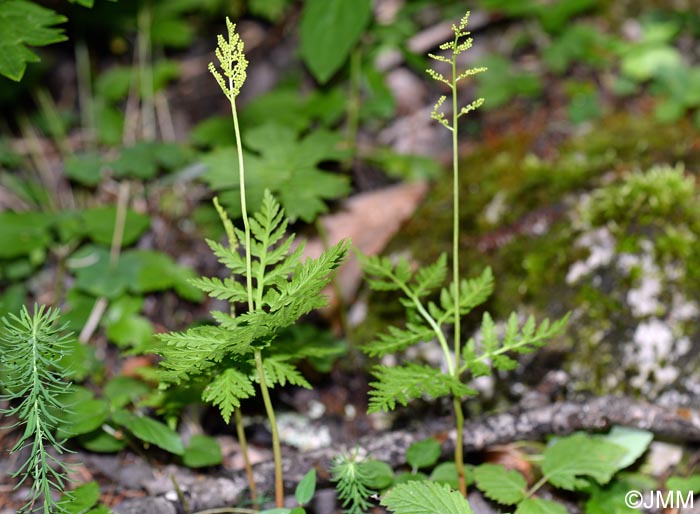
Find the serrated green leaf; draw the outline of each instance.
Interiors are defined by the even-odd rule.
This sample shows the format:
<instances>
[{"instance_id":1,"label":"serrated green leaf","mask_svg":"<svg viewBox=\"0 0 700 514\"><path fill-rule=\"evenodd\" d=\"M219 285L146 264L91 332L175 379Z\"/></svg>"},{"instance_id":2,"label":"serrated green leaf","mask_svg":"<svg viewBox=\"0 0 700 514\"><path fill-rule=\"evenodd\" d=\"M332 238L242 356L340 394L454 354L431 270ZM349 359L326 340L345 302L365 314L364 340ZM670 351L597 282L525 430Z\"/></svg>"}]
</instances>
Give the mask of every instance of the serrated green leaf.
<instances>
[{"instance_id":1,"label":"serrated green leaf","mask_svg":"<svg viewBox=\"0 0 700 514\"><path fill-rule=\"evenodd\" d=\"M114 422L128 429L135 436L142 441L152 444L169 452L178 455L183 455L185 449L179 434L166 425L154 419L136 415L124 410L120 409L113 412L113 418Z\"/></svg>"},{"instance_id":2,"label":"serrated green leaf","mask_svg":"<svg viewBox=\"0 0 700 514\"><path fill-rule=\"evenodd\" d=\"M272 357L264 358L263 365L268 386L271 387L277 384L284 387L287 383L308 389L312 389L311 385L301 374L294 365L286 361L286 357Z\"/></svg>"},{"instance_id":3,"label":"serrated green leaf","mask_svg":"<svg viewBox=\"0 0 700 514\"><path fill-rule=\"evenodd\" d=\"M512 470L507 470L503 465L487 464L478 465L474 470L475 478L478 487L488 498L505 505L513 505L519 502L525 498L527 483L524 477L519 472Z\"/></svg>"},{"instance_id":4,"label":"serrated green leaf","mask_svg":"<svg viewBox=\"0 0 700 514\"><path fill-rule=\"evenodd\" d=\"M532 499L528 498L521 502L516 509L515 514L567 514L566 508L561 504L553 501L541 499Z\"/></svg>"},{"instance_id":5,"label":"serrated green leaf","mask_svg":"<svg viewBox=\"0 0 700 514\"><path fill-rule=\"evenodd\" d=\"M627 453L625 457L619 461L619 469L623 469L633 464L647 449L653 438L653 433L645 430L618 426L614 426L605 439L626 449Z\"/></svg>"},{"instance_id":6,"label":"serrated green leaf","mask_svg":"<svg viewBox=\"0 0 700 514\"><path fill-rule=\"evenodd\" d=\"M458 491L451 490L449 486L423 481L411 482L398 485L390 490L388 494L381 500L381 504L397 514L473 514L468 502Z\"/></svg>"},{"instance_id":7,"label":"serrated green leaf","mask_svg":"<svg viewBox=\"0 0 700 514\"><path fill-rule=\"evenodd\" d=\"M559 439L546 449L543 455L542 470L549 482L558 487L569 490L575 490L587 485L588 481L580 477L591 477L600 484L606 484L619 469L620 462L625 459L627 452L625 448L601 438L578 433L567 437Z\"/></svg>"},{"instance_id":8,"label":"serrated green leaf","mask_svg":"<svg viewBox=\"0 0 700 514\"><path fill-rule=\"evenodd\" d=\"M217 376L205 389L202 395L203 400L211 403L220 409L223 418L228 424L233 410L240 407L240 400L250 397L255 395L255 391L249 377L235 369L229 368Z\"/></svg>"},{"instance_id":9,"label":"serrated green leaf","mask_svg":"<svg viewBox=\"0 0 700 514\"><path fill-rule=\"evenodd\" d=\"M442 285L447 275L447 257L444 252L434 264L421 268L416 274L415 281L415 285L412 289L414 294L419 297L426 295Z\"/></svg>"},{"instance_id":10,"label":"serrated green leaf","mask_svg":"<svg viewBox=\"0 0 700 514\"><path fill-rule=\"evenodd\" d=\"M196 434L191 437L188 445L182 457L184 464L191 468L196 468L219 465L222 461L222 454L221 449L216 439L208 436Z\"/></svg>"},{"instance_id":11,"label":"serrated green leaf","mask_svg":"<svg viewBox=\"0 0 700 514\"><path fill-rule=\"evenodd\" d=\"M40 61L39 57L27 47L31 46L43 46L66 40L63 29L54 27L54 25L65 22L66 18L49 9L32 2L21 0L6 0L0 3L0 33L3 37L0 41L0 74L15 81L20 81L25 71L27 63Z\"/></svg>"},{"instance_id":12,"label":"serrated green leaf","mask_svg":"<svg viewBox=\"0 0 700 514\"><path fill-rule=\"evenodd\" d=\"M408 363L399 367L376 366L372 374L379 380L370 384L373 389L370 392L368 413L393 410L397 403L406 406L410 400L426 395L436 398L449 395L453 395L459 398L476 392L451 375L445 374L435 368Z\"/></svg>"},{"instance_id":13,"label":"serrated green leaf","mask_svg":"<svg viewBox=\"0 0 700 514\"><path fill-rule=\"evenodd\" d=\"M406 460L410 466L415 469L420 469L434 466L437 462L441 453L441 448L439 443L433 438L428 438L421 441L411 444L406 451Z\"/></svg>"},{"instance_id":14,"label":"serrated green leaf","mask_svg":"<svg viewBox=\"0 0 700 514\"><path fill-rule=\"evenodd\" d=\"M301 220L311 222L319 214L328 210L325 201L341 197L349 192L349 182L347 177L322 170L318 166L321 162L341 160L348 152L338 149L342 137L327 131L319 130L299 139L292 128L272 123L268 123L247 131L245 139L246 146L259 154L245 152L244 158L246 171L246 199L249 206L257 210L261 203L266 189L276 194L290 221ZM225 191L220 196L234 218L240 216L240 202L238 164L235 149L227 147L215 150L202 159L208 170L202 178L212 189ZM269 145L268 141L275 141L275 145Z\"/></svg>"},{"instance_id":15,"label":"serrated green leaf","mask_svg":"<svg viewBox=\"0 0 700 514\"><path fill-rule=\"evenodd\" d=\"M295 490L295 498L300 505L303 505L309 502L313 497L316 486L316 470L313 468L307 472L297 486Z\"/></svg>"},{"instance_id":16,"label":"serrated green leaf","mask_svg":"<svg viewBox=\"0 0 700 514\"><path fill-rule=\"evenodd\" d=\"M639 514L640 510L627 506L626 495L632 490L644 490L645 488L625 479L616 479L609 484L603 487L593 483L585 491L590 495L585 505L585 514ZM656 488L656 483L654 482L651 488Z\"/></svg>"},{"instance_id":17,"label":"serrated green leaf","mask_svg":"<svg viewBox=\"0 0 700 514\"><path fill-rule=\"evenodd\" d=\"M371 357L382 356L394 353L420 342L429 341L435 337L435 333L432 328L414 324L408 324L405 329L400 329L396 327L389 327L387 332L381 333L375 341L361 347L361 350Z\"/></svg>"},{"instance_id":18,"label":"serrated green leaf","mask_svg":"<svg viewBox=\"0 0 700 514\"><path fill-rule=\"evenodd\" d=\"M437 483L449 485L453 489L458 489L459 479L457 467L454 462L444 462L439 464L434 468L429 477L430 480Z\"/></svg>"}]
</instances>

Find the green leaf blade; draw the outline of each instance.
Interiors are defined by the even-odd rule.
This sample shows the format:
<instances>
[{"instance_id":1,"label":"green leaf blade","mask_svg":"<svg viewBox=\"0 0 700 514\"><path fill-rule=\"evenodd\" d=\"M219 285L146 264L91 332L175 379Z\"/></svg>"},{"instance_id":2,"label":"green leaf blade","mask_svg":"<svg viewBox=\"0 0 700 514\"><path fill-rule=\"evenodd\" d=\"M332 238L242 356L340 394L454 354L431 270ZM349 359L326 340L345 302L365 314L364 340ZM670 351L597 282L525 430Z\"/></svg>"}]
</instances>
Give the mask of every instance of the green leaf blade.
<instances>
[{"instance_id":1,"label":"green leaf blade","mask_svg":"<svg viewBox=\"0 0 700 514\"><path fill-rule=\"evenodd\" d=\"M480 490L484 492L485 496L504 505L513 505L519 502L525 498L527 483L524 477L516 471L512 470L507 470L503 465L487 464L483 464L476 467L474 471L476 483Z\"/></svg>"},{"instance_id":2,"label":"green leaf blade","mask_svg":"<svg viewBox=\"0 0 700 514\"><path fill-rule=\"evenodd\" d=\"M301 34L301 56L317 80L321 83L326 83L331 77L343 64L360 37L371 18L371 0L306 0L304 7L300 28Z\"/></svg>"},{"instance_id":3,"label":"green leaf blade","mask_svg":"<svg viewBox=\"0 0 700 514\"><path fill-rule=\"evenodd\" d=\"M0 41L0 74L15 81L19 82L25 73L27 63L37 62L41 59L27 47L30 46L43 46L66 40L63 29L55 27L55 25L65 22L66 18L51 10L25 0L7 0L0 3L0 33L3 37Z\"/></svg>"},{"instance_id":4,"label":"green leaf blade","mask_svg":"<svg viewBox=\"0 0 700 514\"><path fill-rule=\"evenodd\" d=\"M431 482L418 482L414 481L397 485L381 500L381 504L397 514L473 514L468 502L458 491L451 490L447 485L441 485Z\"/></svg>"}]
</instances>

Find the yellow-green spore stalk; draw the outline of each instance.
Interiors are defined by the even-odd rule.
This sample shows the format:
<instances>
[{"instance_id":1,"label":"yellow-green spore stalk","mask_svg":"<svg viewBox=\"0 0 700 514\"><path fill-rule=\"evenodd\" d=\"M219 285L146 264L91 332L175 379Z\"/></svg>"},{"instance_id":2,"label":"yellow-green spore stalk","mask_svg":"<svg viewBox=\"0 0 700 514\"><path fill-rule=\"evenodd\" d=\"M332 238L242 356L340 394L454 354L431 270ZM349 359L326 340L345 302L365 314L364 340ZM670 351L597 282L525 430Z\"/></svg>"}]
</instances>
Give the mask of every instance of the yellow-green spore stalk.
<instances>
[{"instance_id":1,"label":"yellow-green spore stalk","mask_svg":"<svg viewBox=\"0 0 700 514\"><path fill-rule=\"evenodd\" d=\"M457 73L457 57L472 46L473 40L466 29L470 14L468 11L458 25L452 25L454 39L440 45L440 49L448 52L448 56L429 54L432 59L449 64L452 76L448 79L434 69L425 70L432 78L445 84L450 88L452 104L452 118L451 124L441 110L447 96L440 96L430 116L452 132L453 196L453 208L452 291L454 304L459 306L460 291L459 238L460 229L459 200L458 119L483 105L484 99L480 98L458 109L458 83L468 77L487 70L483 67L473 68ZM464 421L461 399L455 396L453 402L456 420L457 438L456 442L455 461L458 470L460 490L464 493L466 488L463 461L463 436L462 432ZM460 321L460 308L455 308L454 313L454 360L449 367L452 374L459 378L461 346Z\"/></svg>"}]
</instances>

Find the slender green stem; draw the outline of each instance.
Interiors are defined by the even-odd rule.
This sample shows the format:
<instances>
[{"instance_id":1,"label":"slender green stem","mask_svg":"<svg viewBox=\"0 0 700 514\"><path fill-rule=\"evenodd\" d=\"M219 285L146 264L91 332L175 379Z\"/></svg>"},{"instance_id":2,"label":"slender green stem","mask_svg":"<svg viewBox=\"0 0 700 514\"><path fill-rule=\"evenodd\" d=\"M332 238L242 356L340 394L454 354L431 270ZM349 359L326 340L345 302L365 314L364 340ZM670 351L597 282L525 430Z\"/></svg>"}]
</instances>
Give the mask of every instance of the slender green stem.
<instances>
[{"instance_id":1,"label":"slender green stem","mask_svg":"<svg viewBox=\"0 0 700 514\"><path fill-rule=\"evenodd\" d=\"M431 315L425 307L418 296L414 295L412 291L407 287L405 283L398 279L398 277L392 273L387 273L387 276L397 284L402 291L413 303L420 314L430 326L435 333L444 355L448 368L449 374L454 375L456 367L450 354L449 346L443 331L437 321Z\"/></svg>"},{"instance_id":2,"label":"slender green stem","mask_svg":"<svg viewBox=\"0 0 700 514\"><path fill-rule=\"evenodd\" d=\"M550 477L546 475L541 477L539 481L532 486L525 494L526 498L529 498L547 482L549 478Z\"/></svg>"},{"instance_id":3,"label":"slender green stem","mask_svg":"<svg viewBox=\"0 0 700 514\"><path fill-rule=\"evenodd\" d=\"M242 417L240 409L236 408L234 412L234 417L238 439L243 456L245 469L249 484L251 500L253 504L257 504L257 490L256 486L248 449L247 440L245 434Z\"/></svg>"},{"instance_id":4,"label":"slender green stem","mask_svg":"<svg viewBox=\"0 0 700 514\"><path fill-rule=\"evenodd\" d=\"M246 286L248 297L248 307L252 312L254 305L252 279L252 258L250 250L251 242L251 233L247 211L245 181L245 174L242 149L242 145L235 101L235 97L230 96L231 111L234 125L238 159L239 171L239 179L241 210L244 225L245 241L246 275ZM233 90L233 80L229 78L229 87Z\"/></svg>"},{"instance_id":5,"label":"slender green stem","mask_svg":"<svg viewBox=\"0 0 700 514\"><path fill-rule=\"evenodd\" d=\"M283 507L284 498L283 479L280 442L275 413L272 404L266 382L261 352L258 348L254 354L257 373L260 383L260 387L267 416L270 423L272 438L273 452L275 472L275 497L276 505L279 509Z\"/></svg>"},{"instance_id":6,"label":"slender green stem","mask_svg":"<svg viewBox=\"0 0 700 514\"><path fill-rule=\"evenodd\" d=\"M452 117L453 183L453 265L454 323L454 362L453 375L459 380L461 344L460 289L459 239L460 231L459 186L458 137L458 120L459 119L457 85L456 58L454 54L451 60L452 72ZM463 454L463 437L464 417L462 409L461 398L455 396L453 400L456 428L455 455L455 464L457 468L459 490L466 497L467 493ZM455 36L455 48L459 37Z\"/></svg>"},{"instance_id":7,"label":"slender green stem","mask_svg":"<svg viewBox=\"0 0 700 514\"><path fill-rule=\"evenodd\" d=\"M242 144L235 100L235 96L229 97L237 147L237 154L238 158L240 191L241 210L244 226L246 270L246 287L248 299L248 308L250 312L254 310L252 275L251 234L247 210L245 183L245 172L242 149ZM243 453L251 489L251 497L254 502L257 495L247 450L247 446L240 419L240 414L237 409L235 413L239 439ZM258 349L255 354L256 366L269 419L273 427L273 434L276 434L276 424L265 382L264 372L262 368L262 360ZM279 466L279 480L276 476L276 487L281 480L281 458L278 448L275 454L276 474ZM233 90L233 80L229 78L229 87ZM282 494L281 490L275 494ZM273 448L274 446L274 435L273 437ZM279 503L279 508L283 505Z\"/></svg>"}]
</instances>

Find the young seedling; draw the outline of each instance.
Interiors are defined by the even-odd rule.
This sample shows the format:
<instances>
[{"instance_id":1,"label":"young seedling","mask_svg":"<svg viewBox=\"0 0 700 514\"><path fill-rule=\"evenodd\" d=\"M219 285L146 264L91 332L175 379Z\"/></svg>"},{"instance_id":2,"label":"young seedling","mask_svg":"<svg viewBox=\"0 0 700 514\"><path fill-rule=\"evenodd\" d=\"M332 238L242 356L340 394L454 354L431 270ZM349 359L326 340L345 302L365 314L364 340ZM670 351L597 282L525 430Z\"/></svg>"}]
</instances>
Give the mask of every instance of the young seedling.
<instances>
[{"instance_id":1,"label":"young seedling","mask_svg":"<svg viewBox=\"0 0 700 514\"><path fill-rule=\"evenodd\" d=\"M12 476L21 478L15 489L31 477L33 481L26 503L20 512L34 512L38 504L43 501L43 513L64 512L63 506L52 499L52 491L64 492L69 469L59 456L67 451L62 442L56 439L53 432L60 420L52 413L64 411L70 407L63 404L61 398L67 391L70 385L65 379L67 373L56 366L57 358L70 350L70 338L65 332L66 326L58 326L59 310L35 306L31 315L25 306L18 316L12 314L1 319L0 334L0 361L2 365L2 385L7 394L0 398L9 401L20 401L16 406L0 410L0 415L17 416L18 421L15 426L23 426L24 430L20 439L9 452L13 453L28 449L27 459ZM50 453L48 448L53 448L57 455Z\"/></svg>"},{"instance_id":2,"label":"young seedling","mask_svg":"<svg viewBox=\"0 0 700 514\"><path fill-rule=\"evenodd\" d=\"M284 494L280 443L275 415L269 392L271 386L288 383L310 387L292 363L316 352L312 345L297 349L281 348L273 345L278 329L295 324L302 315L327 304L321 290L329 283L331 274L345 259L349 243L343 241L325 251L319 258L302 260L303 244L293 248L294 235L286 236L288 222L278 202L266 190L260 211L250 218L247 211L244 166L239 125L235 101L246 78L247 61L243 52L244 44L227 17L228 41L219 35L216 55L221 67L221 72L212 63L208 66L230 103L238 154L238 164L243 230L236 228L215 199L215 203L228 237L228 245L207 241L214 254L231 272L231 278L201 278L192 282L212 297L228 301L231 306L230 312L212 312L218 326L193 327L184 332L161 335L161 340L165 343L160 352L164 358L162 376L163 382L201 381L206 383L202 399L219 407L224 419L228 422L234 410L239 408L241 400L255 395L254 381L259 386L272 434L275 469L275 498L277 507L282 508ZM246 306L237 314L236 307Z\"/></svg>"},{"instance_id":3,"label":"young seedling","mask_svg":"<svg viewBox=\"0 0 700 514\"><path fill-rule=\"evenodd\" d=\"M407 321L403 328L391 327L363 349L369 355L379 357L397 352L417 343L436 339L442 351L444 370L410 362L394 367L378 365L373 372L378 381L371 383L369 412L394 410L397 403L405 406L410 400L427 395L435 397L451 396L455 418L456 438L454 459L458 474L459 491L466 497L466 484L463 457L463 432L464 420L462 402L466 396L475 395L476 391L465 384L465 379L490 374L492 369L509 370L517 366L517 362L507 354L532 352L563 329L566 318L551 324L546 319L539 327L532 316L521 326L515 312L509 318L503 336L499 337L496 326L488 312L483 315L480 341L472 338L464 344L461 337L461 317L486 301L493 289L493 275L488 267L477 279L460 279L459 246L459 204L458 120L483 104L482 98L460 108L458 102L458 83L469 76L482 72L485 68L472 68L458 73L457 57L472 46L472 40L466 30L469 16L468 12L457 25L453 25L454 39L439 46L447 55L429 55L432 59L448 65L452 71L449 78L432 68L426 71L432 78L448 86L451 96L452 111L450 121L441 109L448 97L441 96L435 106L431 116L452 133L453 157L453 218L452 281L447 287L441 287L448 275L447 255L443 254L434 264L413 272L405 258L394 263L387 258L361 258L371 287L378 290L399 290L406 296L401 300L406 309ZM401 491L413 487L409 484L388 495L383 503L390 507L401 498ZM431 494L443 488L430 486L424 492ZM439 301L429 299L439 288ZM452 335L452 348L447 342Z\"/></svg>"}]
</instances>

